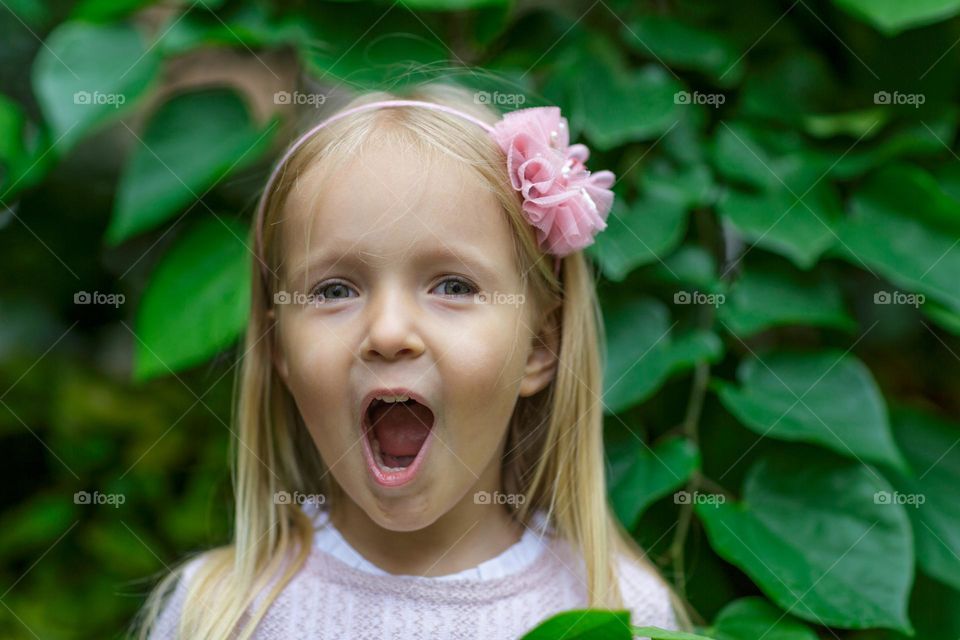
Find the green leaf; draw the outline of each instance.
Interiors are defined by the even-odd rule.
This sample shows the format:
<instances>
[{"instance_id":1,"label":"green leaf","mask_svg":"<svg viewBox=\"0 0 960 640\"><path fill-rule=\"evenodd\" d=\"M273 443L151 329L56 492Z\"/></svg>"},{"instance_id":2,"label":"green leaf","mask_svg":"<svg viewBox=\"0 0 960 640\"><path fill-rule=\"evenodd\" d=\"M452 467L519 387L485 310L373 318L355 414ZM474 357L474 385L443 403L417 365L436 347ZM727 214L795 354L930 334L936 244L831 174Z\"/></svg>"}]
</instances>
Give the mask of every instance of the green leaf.
<instances>
[{"instance_id":1,"label":"green leaf","mask_svg":"<svg viewBox=\"0 0 960 640\"><path fill-rule=\"evenodd\" d=\"M156 0L80 0L73 9L71 15L71 20L82 20L94 22L107 22L118 21L124 17L149 5L153 4Z\"/></svg>"},{"instance_id":2,"label":"green leaf","mask_svg":"<svg viewBox=\"0 0 960 640\"><path fill-rule=\"evenodd\" d=\"M459 11L486 7L507 5L510 0L400 0L402 4L413 9L429 11ZM391 4L386 0L380 0L384 4Z\"/></svg>"},{"instance_id":3,"label":"green leaf","mask_svg":"<svg viewBox=\"0 0 960 640\"><path fill-rule=\"evenodd\" d=\"M262 130L257 130L241 97L230 89L214 89L179 95L163 105L152 118L121 177L112 220L107 231L107 239L110 244L116 245L134 235L156 227L199 198L215 184L239 166L243 166L258 158L267 148L276 127L276 120Z\"/></svg>"},{"instance_id":4,"label":"green leaf","mask_svg":"<svg viewBox=\"0 0 960 640\"><path fill-rule=\"evenodd\" d=\"M684 110L701 108L697 105L679 104L675 97L683 88L680 82L659 64L646 65L637 70L627 67L620 51L614 48L611 43L593 38L570 49L553 75L555 97L570 105L568 118L574 135L582 129L589 139L593 149L608 150L626 143L655 139L677 126L684 116Z\"/></svg>"},{"instance_id":5,"label":"green leaf","mask_svg":"<svg viewBox=\"0 0 960 640\"><path fill-rule=\"evenodd\" d=\"M906 3L899 0L833 0L836 4L853 15L866 21L888 36L907 29L947 19L960 12L960 0L912 0Z\"/></svg>"},{"instance_id":6,"label":"green leaf","mask_svg":"<svg viewBox=\"0 0 960 640\"><path fill-rule=\"evenodd\" d=\"M98 25L81 22L68 22L59 26L48 36L44 47L40 49L32 69L33 88L45 116L51 127L56 146L62 151L66 151L95 128L121 115L142 97L159 70L160 62L158 51L147 48L139 33L131 26L122 23Z\"/></svg>"},{"instance_id":7,"label":"green leaf","mask_svg":"<svg viewBox=\"0 0 960 640\"><path fill-rule=\"evenodd\" d=\"M937 156L944 151L944 140L951 140L955 137L957 128L957 110L951 108L941 114L928 116L922 122L908 121L890 131L885 132L880 139L871 143L865 139L851 148L850 141L843 141L843 149L836 151L837 158L830 168L830 175L842 181L858 177L876 168L882 167L899 158L914 157ZM871 136L880 132L878 126L870 131Z\"/></svg>"},{"instance_id":8,"label":"green leaf","mask_svg":"<svg viewBox=\"0 0 960 640\"><path fill-rule=\"evenodd\" d=\"M48 143L45 131L38 130L32 123L28 122L24 113L19 104L0 94L0 199L8 203L11 196L37 183L41 179L51 162L44 162L43 151Z\"/></svg>"},{"instance_id":9,"label":"green leaf","mask_svg":"<svg viewBox=\"0 0 960 640\"><path fill-rule=\"evenodd\" d=\"M649 14L640 17L629 25L622 28L621 34L625 43L639 53L651 56L662 63L680 68L700 71L726 86L738 83L743 75L744 67L740 62L741 52L734 44L714 30L689 25L670 16Z\"/></svg>"},{"instance_id":10,"label":"green leaf","mask_svg":"<svg viewBox=\"0 0 960 640\"><path fill-rule=\"evenodd\" d=\"M760 193L748 193L730 189L718 201L718 210L722 217L743 234L747 240L759 246L786 257L801 269L809 269L816 263L821 255L836 242L837 233L835 229L841 218L841 202L835 190L828 182L821 182L808 191L799 186L791 187L789 182L784 186Z\"/></svg>"},{"instance_id":11,"label":"green leaf","mask_svg":"<svg viewBox=\"0 0 960 640\"><path fill-rule=\"evenodd\" d=\"M639 518L649 505L683 485L700 465L700 454L695 444L684 438L673 438L659 444L653 449L624 429L625 437L616 443L608 439L606 450L610 458L611 469L609 483L611 500L615 513L630 532L636 527Z\"/></svg>"},{"instance_id":12,"label":"green leaf","mask_svg":"<svg viewBox=\"0 0 960 640\"><path fill-rule=\"evenodd\" d=\"M682 246L658 263L651 265L649 273L652 280L667 283L674 286L680 285L692 287L700 291L711 293L722 293L726 291L725 286L718 278L714 263L714 258L702 247L698 245L688 244Z\"/></svg>"},{"instance_id":13,"label":"green leaf","mask_svg":"<svg viewBox=\"0 0 960 640\"><path fill-rule=\"evenodd\" d=\"M748 265L741 276L729 289L724 303L718 309L718 316L728 330L740 336L745 337L772 327L788 325L802 325L831 327L847 331L854 331L858 325L845 310L840 289L835 280L822 271L803 273L777 264Z\"/></svg>"},{"instance_id":14,"label":"green leaf","mask_svg":"<svg viewBox=\"0 0 960 640\"><path fill-rule=\"evenodd\" d=\"M249 311L251 278L249 249L245 246L247 231L243 225L230 220L205 217L185 234L163 258L151 278L137 312L136 325L136 357L135 376L140 380L180 370L199 363L232 343L240 334L245 326Z\"/></svg>"},{"instance_id":15,"label":"green leaf","mask_svg":"<svg viewBox=\"0 0 960 640\"><path fill-rule=\"evenodd\" d=\"M759 638L766 640L818 640L817 634L808 627L770 604L764 599L757 597L747 597L735 601L727 605L718 615L713 626L710 630L712 636L719 640L755 640Z\"/></svg>"},{"instance_id":16,"label":"green leaf","mask_svg":"<svg viewBox=\"0 0 960 640\"><path fill-rule=\"evenodd\" d=\"M784 440L815 443L859 460L881 463L903 468L905 463L894 442L883 397L868 368L852 354L833 349L815 352L776 351L743 360L737 370L738 386L716 380L714 385L724 406L746 426L761 435Z\"/></svg>"},{"instance_id":17,"label":"green leaf","mask_svg":"<svg viewBox=\"0 0 960 640\"><path fill-rule=\"evenodd\" d=\"M839 241L835 247L837 254L857 266L873 269L910 293L919 292L934 298L956 312L960 311L960 250L955 249L960 231L960 218L957 214L957 204L920 170L898 165L877 172L854 194L850 206L851 212L838 227Z\"/></svg>"},{"instance_id":18,"label":"green leaf","mask_svg":"<svg viewBox=\"0 0 960 640\"><path fill-rule=\"evenodd\" d=\"M605 275L612 280L621 281L637 267L655 261L671 252L683 240L687 224L687 209L682 202L661 192L649 192L642 195L630 205L624 204L620 198L616 199L607 220L607 228L597 236L594 243L586 250L598 263Z\"/></svg>"},{"instance_id":19,"label":"green leaf","mask_svg":"<svg viewBox=\"0 0 960 640\"><path fill-rule=\"evenodd\" d=\"M630 626L630 616L628 611L613 611L590 609L565 611L550 617L522 637L523 640L602 640L631 639Z\"/></svg>"},{"instance_id":20,"label":"green leaf","mask_svg":"<svg viewBox=\"0 0 960 640\"><path fill-rule=\"evenodd\" d=\"M831 67L821 54L794 45L789 47L781 47L782 52L771 62L753 70L746 77L740 93L740 115L752 119L761 119L796 126L802 126L810 113L821 113L836 109L837 96L846 88L839 86L831 71Z\"/></svg>"},{"instance_id":21,"label":"green leaf","mask_svg":"<svg viewBox=\"0 0 960 640\"><path fill-rule=\"evenodd\" d=\"M916 556L919 564L928 574L960 591L960 503L956 498L956 489L960 484L960 425L919 409L902 406L891 411L895 437L915 473L911 476L892 470L888 476L898 491L897 500L904 504L912 522L916 541ZM891 495L891 503L896 496Z\"/></svg>"},{"instance_id":22,"label":"green leaf","mask_svg":"<svg viewBox=\"0 0 960 640\"><path fill-rule=\"evenodd\" d=\"M604 304L603 311L607 346L606 355L604 403L607 413L618 413L646 399L673 373L688 368L701 361L715 362L721 357L723 348L719 338L711 332L695 331L677 336L673 336L667 308L658 300L647 297L623 297Z\"/></svg>"},{"instance_id":23,"label":"green leaf","mask_svg":"<svg viewBox=\"0 0 960 640\"><path fill-rule=\"evenodd\" d=\"M451 53L436 31L408 10L398 9L391 12L388 20L381 20L384 16L383 8L375 5L356 4L348 6L338 6L333 14L315 22L315 40L300 46L301 55L308 72L317 80L325 84L340 81L359 89L395 89L400 86L421 82L440 72L449 70Z\"/></svg>"},{"instance_id":24,"label":"green leaf","mask_svg":"<svg viewBox=\"0 0 960 640\"><path fill-rule=\"evenodd\" d=\"M748 574L768 597L787 612L819 624L843 628L885 627L911 633L911 626L907 616L907 602L914 569L910 523L902 505L878 504L876 495L891 487L868 466L826 457L801 459L784 454L777 459L761 459L748 471L741 503L696 504L696 512L705 524L711 546L721 556Z\"/></svg>"},{"instance_id":25,"label":"green leaf","mask_svg":"<svg viewBox=\"0 0 960 640\"><path fill-rule=\"evenodd\" d=\"M163 26L157 45L166 56L178 55L202 46L216 46L248 48L265 47L302 46L315 38L315 20L294 10L277 13L260 4L244 4L228 11L212 11L211 2L204 1L204 8L211 11L189 10L184 13L171 15L169 23Z\"/></svg>"},{"instance_id":26,"label":"green leaf","mask_svg":"<svg viewBox=\"0 0 960 640\"><path fill-rule=\"evenodd\" d=\"M635 72L617 74L594 59L588 59L583 61L589 69L578 77L579 101L574 103L583 105L581 116L584 123L584 130L595 148L602 150L612 149L625 143L630 142L654 139L666 132L680 120L680 109L692 107L675 103L675 94L683 89L678 81L660 66L654 65L646 66Z\"/></svg>"},{"instance_id":27,"label":"green leaf","mask_svg":"<svg viewBox=\"0 0 960 640\"><path fill-rule=\"evenodd\" d=\"M650 640L714 640L713 638L688 632L666 630L656 627L652 627L647 626L643 627L632 627L633 633L640 636L650 638Z\"/></svg>"},{"instance_id":28,"label":"green leaf","mask_svg":"<svg viewBox=\"0 0 960 640\"><path fill-rule=\"evenodd\" d=\"M678 169L672 168L667 162L653 162L641 176L640 185L642 190L661 196L665 200L681 202L687 208L706 206L712 203L716 186L713 181L713 177L708 166L702 163L683 166Z\"/></svg>"}]
</instances>

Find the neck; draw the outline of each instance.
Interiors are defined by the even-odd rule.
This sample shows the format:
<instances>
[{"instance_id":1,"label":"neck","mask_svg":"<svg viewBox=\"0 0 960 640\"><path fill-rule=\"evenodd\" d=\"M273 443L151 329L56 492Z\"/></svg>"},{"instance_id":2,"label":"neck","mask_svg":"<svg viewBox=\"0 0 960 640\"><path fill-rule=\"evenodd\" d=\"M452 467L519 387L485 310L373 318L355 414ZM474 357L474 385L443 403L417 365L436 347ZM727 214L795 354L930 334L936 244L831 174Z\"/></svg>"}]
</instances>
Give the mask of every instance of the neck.
<instances>
[{"instance_id":1,"label":"neck","mask_svg":"<svg viewBox=\"0 0 960 640\"><path fill-rule=\"evenodd\" d=\"M506 506L474 503L474 492L484 490L492 493L494 489L480 485L496 487L500 484L480 482L460 502L430 525L415 531L394 531L381 527L368 516L366 512L345 496L331 509L331 521L347 542L362 555L375 565L392 574L431 577L446 575L474 567L500 554L520 539L524 527L509 514Z\"/></svg>"}]
</instances>

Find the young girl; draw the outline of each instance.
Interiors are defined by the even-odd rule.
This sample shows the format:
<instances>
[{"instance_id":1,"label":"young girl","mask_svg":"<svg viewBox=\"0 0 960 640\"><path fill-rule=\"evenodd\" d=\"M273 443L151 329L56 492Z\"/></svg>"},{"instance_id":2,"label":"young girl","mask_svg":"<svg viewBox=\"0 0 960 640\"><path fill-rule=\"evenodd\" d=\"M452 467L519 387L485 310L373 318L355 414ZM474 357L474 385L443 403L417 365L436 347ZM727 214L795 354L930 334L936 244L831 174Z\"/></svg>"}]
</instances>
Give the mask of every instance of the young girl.
<instances>
[{"instance_id":1,"label":"young girl","mask_svg":"<svg viewBox=\"0 0 960 640\"><path fill-rule=\"evenodd\" d=\"M612 200L613 173L586 171L587 147L569 144L567 126L556 107L518 110L501 118L468 92L433 84L402 100L385 93L366 94L298 139L278 164L264 191L252 235L256 275L237 406L235 539L183 564L164 579L146 603L141 638L517 638L557 612L584 607L630 609L632 625L677 629L689 625L680 602L612 516L606 499L602 442L602 335L593 277L581 250L603 229Z\"/></svg>"}]
</instances>

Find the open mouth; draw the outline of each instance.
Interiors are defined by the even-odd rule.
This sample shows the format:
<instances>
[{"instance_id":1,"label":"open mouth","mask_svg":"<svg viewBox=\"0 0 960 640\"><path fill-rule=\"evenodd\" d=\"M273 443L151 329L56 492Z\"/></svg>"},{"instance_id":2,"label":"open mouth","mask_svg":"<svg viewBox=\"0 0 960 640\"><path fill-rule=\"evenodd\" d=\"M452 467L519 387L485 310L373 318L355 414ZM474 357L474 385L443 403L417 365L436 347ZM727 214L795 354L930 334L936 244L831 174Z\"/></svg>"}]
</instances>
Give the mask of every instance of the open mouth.
<instances>
[{"instance_id":1,"label":"open mouth","mask_svg":"<svg viewBox=\"0 0 960 640\"><path fill-rule=\"evenodd\" d=\"M393 486L407 482L414 476L427 449L435 419L433 411L425 404L407 394L382 395L370 401L363 415L364 448L367 453L373 475L380 483Z\"/></svg>"}]
</instances>

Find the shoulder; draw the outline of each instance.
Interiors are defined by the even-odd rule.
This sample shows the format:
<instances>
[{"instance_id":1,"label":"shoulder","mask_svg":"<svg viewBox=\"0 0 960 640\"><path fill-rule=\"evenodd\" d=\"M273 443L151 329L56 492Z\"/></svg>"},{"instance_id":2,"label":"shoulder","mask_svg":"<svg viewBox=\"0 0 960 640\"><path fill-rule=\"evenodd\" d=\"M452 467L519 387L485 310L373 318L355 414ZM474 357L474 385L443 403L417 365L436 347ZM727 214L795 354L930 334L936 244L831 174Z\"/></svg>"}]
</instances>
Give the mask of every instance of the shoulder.
<instances>
[{"instance_id":1,"label":"shoulder","mask_svg":"<svg viewBox=\"0 0 960 640\"><path fill-rule=\"evenodd\" d=\"M178 637L178 629L184 604L187 598L188 590L192 585L195 577L201 566L209 557L209 552L194 557L184 562L180 569L175 571L176 579L172 585L161 584L158 588L164 589L165 593L161 594L162 599L157 617L149 631L149 640L166 640Z\"/></svg>"},{"instance_id":2,"label":"shoulder","mask_svg":"<svg viewBox=\"0 0 960 640\"><path fill-rule=\"evenodd\" d=\"M624 606L631 611L631 623L636 626L654 626L671 630L678 630L679 625L673 607L670 588L654 568L646 562L624 553L619 553L617 563L618 578L623 598Z\"/></svg>"}]
</instances>

